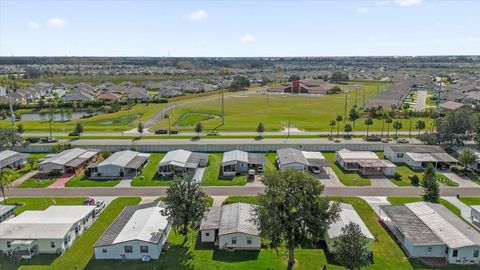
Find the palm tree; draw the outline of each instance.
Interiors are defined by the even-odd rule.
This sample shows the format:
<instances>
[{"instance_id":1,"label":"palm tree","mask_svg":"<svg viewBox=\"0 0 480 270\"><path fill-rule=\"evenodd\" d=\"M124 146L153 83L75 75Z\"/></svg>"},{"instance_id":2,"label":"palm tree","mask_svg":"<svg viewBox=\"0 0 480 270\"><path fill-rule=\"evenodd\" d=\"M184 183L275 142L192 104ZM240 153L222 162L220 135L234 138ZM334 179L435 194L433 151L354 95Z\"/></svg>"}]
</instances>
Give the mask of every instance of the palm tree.
<instances>
[{"instance_id":1,"label":"palm tree","mask_svg":"<svg viewBox=\"0 0 480 270\"><path fill-rule=\"evenodd\" d=\"M387 140L389 140L389 129L390 125L393 121L391 117L387 114L387 116L385 120L385 121L387 124Z\"/></svg>"},{"instance_id":2,"label":"palm tree","mask_svg":"<svg viewBox=\"0 0 480 270\"><path fill-rule=\"evenodd\" d=\"M421 120L418 120L415 126L416 129L418 129L418 136L420 136L421 129L422 131L426 126L425 122Z\"/></svg>"},{"instance_id":3,"label":"palm tree","mask_svg":"<svg viewBox=\"0 0 480 270\"><path fill-rule=\"evenodd\" d=\"M345 132L347 137L349 136L349 132L353 131L352 130L352 125L350 123L346 123L348 124L345 124L344 129Z\"/></svg>"},{"instance_id":4,"label":"palm tree","mask_svg":"<svg viewBox=\"0 0 480 270\"><path fill-rule=\"evenodd\" d=\"M331 120L329 123L330 127L331 127L330 138L332 138L333 132L333 128L336 124L336 121L335 120Z\"/></svg>"},{"instance_id":5,"label":"palm tree","mask_svg":"<svg viewBox=\"0 0 480 270\"><path fill-rule=\"evenodd\" d=\"M336 119L337 129L337 141L339 137L339 124L342 120L343 122L343 117L340 115L338 115Z\"/></svg>"},{"instance_id":6,"label":"palm tree","mask_svg":"<svg viewBox=\"0 0 480 270\"><path fill-rule=\"evenodd\" d=\"M382 121L381 136L379 137L383 138L384 126L387 115L386 113L382 113L381 116Z\"/></svg>"},{"instance_id":7,"label":"palm tree","mask_svg":"<svg viewBox=\"0 0 480 270\"><path fill-rule=\"evenodd\" d=\"M393 124L393 128L396 130L395 137L398 138L398 130L401 129L402 129L403 125L402 126L402 122L401 122L397 120L397 122L396 120Z\"/></svg>"},{"instance_id":8,"label":"palm tree","mask_svg":"<svg viewBox=\"0 0 480 270\"><path fill-rule=\"evenodd\" d=\"M261 138L262 138L262 133L264 132L265 128L264 124L261 122L260 122L257 127L256 131L258 132L258 137Z\"/></svg>"},{"instance_id":9,"label":"palm tree","mask_svg":"<svg viewBox=\"0 0 480 270\"><path fill-rule=\"evenodd\" d=\"M6 188L10 187L13 182L13 171L10 169L4 169L0 171L0 190L2 193L2 194L4 201L5 206L7 203L7 201L5 195L5 188Z\"/></svg>"},{"instance_id":10,"label":"palm tree","mask_svg":"<svg viewBox=\"0 0 480 270\"><path fill-rule=\"evenodd\" d=\"M370 116L366 119L365 120L365 125L367 125L367 138L369 135L369 126L373 124L373 120Z\"/></svg>"}]
</instances>

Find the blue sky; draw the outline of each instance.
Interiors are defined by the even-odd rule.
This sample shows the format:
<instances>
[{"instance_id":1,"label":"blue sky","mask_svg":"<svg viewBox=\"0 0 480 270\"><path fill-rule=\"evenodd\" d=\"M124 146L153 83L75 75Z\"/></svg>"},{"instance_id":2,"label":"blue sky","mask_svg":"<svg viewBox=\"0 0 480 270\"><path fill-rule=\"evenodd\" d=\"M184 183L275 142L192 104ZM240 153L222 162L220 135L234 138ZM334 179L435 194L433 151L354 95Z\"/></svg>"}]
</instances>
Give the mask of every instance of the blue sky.
<instances>
[{"instance_id":1,"label":"blue sky","mask_svg":"<svg viewBox=\"0 0 480 270\"><path fill-rule=\"evenodd\" d=\"M5 56L228 56L338 56L365 55L435 55L480 54L480 1L381 0L377 1L155 1L73 1L44 1L0 0L0 55Z\"/></svg>"}]
</instances>

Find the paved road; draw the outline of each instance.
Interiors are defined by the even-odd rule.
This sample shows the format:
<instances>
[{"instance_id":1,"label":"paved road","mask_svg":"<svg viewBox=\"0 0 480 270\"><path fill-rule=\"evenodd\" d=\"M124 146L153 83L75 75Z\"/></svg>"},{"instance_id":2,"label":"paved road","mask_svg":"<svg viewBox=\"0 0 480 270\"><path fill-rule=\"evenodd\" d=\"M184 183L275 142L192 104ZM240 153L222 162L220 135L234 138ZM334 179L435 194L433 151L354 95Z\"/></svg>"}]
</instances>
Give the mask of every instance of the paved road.
<instances>
[{"instance_id":1,"label":"paved road","mask_svg":"<svg viewBox=\"0 0 480 270\"><path fill-rule=\"evenodd\" d=\"M417 91L417 99L415 105L415 111L421 112L425 111L426 108L431 108L435 106L432 106L426 104L426 103L428 95L428 92L426 91Z\"/></svg>"},{"instance_id":2,"label":"paved road","mask_svg":"<svg viewBox=\"0 0 480 270\"><path fill-rule=\"evenodd\" d=\"M6 196L11 197L46 197L79 196L165 196L167 187L152 187L108 188L97 187L95 188L66 188L58 189L36 188L12 188L6 191ZM370 186L366 187L325 187L324 191L324 195L333 196L416 196L421 194L421 189L416 187L375 187ZM209 195L213 196L256 195L264 191L264 187L204 187L203 190ZM456 187L442 187L441 192L442 196L455 196L458 194L464 196L480 196L480 187L473 188L471 187L466 188Z\"/></svg>"}]
</instances>

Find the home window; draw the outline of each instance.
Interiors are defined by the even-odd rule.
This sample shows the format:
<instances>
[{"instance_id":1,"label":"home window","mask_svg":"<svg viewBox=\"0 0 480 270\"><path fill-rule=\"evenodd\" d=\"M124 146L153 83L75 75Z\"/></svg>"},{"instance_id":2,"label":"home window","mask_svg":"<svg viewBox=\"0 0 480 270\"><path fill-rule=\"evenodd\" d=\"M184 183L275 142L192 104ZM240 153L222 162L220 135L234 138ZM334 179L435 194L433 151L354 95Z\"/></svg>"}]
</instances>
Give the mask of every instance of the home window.
<instances>
[{"instance_id":1,"label":"home window","mask_svg":"<svg viewBox=\"0 0 480 270\"><path fill-rule=\"evenodd\" d=\"M210 236L209 232L205 232L205 236L208 237Z\"/></svg>"},{"instance_id":2,"label":"home window","mask_svg":"<svg viewBox=\"0 0 480 270\"><path fill-rule=\"evenodd\" d=\"M55 248L55 242L53 241L51 241L51 248Z\"/></svg>"},{"instance_id":3,"label":"home window","mask_svg":"<svg viewBox=\"0 0 480 270\"><path fill-rule=\"evenodd\" d=\"M247 244L247 245L251 245L252 243L252 237L247 237L247 242L246 240Z\"/></svg>"},{"instance_id":4,"label":"home window","mask_svg":"<svg viewBox=\"0 0 480 270\"><path fill-rule=\"evenodd\" d=\"M427 248L428 252L432 252L432 247L429 247Z\"/></svg>"},{"instance_id":5,"label":"home window","mask_svg":"<svg viewBox=\"0 0 480 270\"><path fill-rule=\"evenodd\" d=\"M143 253L148 253L148 246L140 246L140 252Z\"/></svg>"},{"instance_id":6,"label":"home window","mask_svg":"<svg viewBox=\"0 0 480 270\"><path fill-rule=\"evenodd\" d=\"M405 154L401 153L397 153L396 157L397 155L397 158L403 158L403 155Z\"/></svg>"},{"instance_id":7,"label":"home window","mask_svg":"<svg viewBox=\"0 0 480 270\"><path fill-rule=\"evenodd\" d=\"M9 241L6 242L6 247L9 248L11 248L11 242Z\"/></svg>"},{"instance_id":8,"label":"home window","mask_svg":"<svg viewBox=\"0 0 480 270\"><path fill-rule=\"evenodd\" d=\"M453 257L457 257L458 255L458 250L453 250L452 258Z\"/></svg>"},{"instance_id":9,"label":"home window","mask_svg":"<svg viewBox=\"0 0 480 270\"><path fill-rule=\"evenodd\" d=\"M236 245L237 241L236 237L232 237L231 239L231 243L232 245Z\"/></svg>"},{"instance_id":10,"label":"home window","mask_svg":"<svg viewBox=\"0 0 480 270\"><path fill-rule=\"evenodd\" d=\"M132 246L126 246L124 247L125 253L132 253Z\"/></svg>"},{"instance_id":11,"label":"home window","mask_svg":"<svg viewBox=\"0 0 480 270\"><path fill-rule=\"evenodd\" d=\"M474 258L478 258L479 256L479 250L474 250L473 255Z\"/></svg>"},{"instance_id":12,"label":"home window","mask_svg":"<svg viewBox=\"0 0 480 270\"><path fill-rule=\"evenodd\" d=\"M103 249L102 250L103 253L107 253L107 249L105 248Z\"/></svg>"}]
</instances>

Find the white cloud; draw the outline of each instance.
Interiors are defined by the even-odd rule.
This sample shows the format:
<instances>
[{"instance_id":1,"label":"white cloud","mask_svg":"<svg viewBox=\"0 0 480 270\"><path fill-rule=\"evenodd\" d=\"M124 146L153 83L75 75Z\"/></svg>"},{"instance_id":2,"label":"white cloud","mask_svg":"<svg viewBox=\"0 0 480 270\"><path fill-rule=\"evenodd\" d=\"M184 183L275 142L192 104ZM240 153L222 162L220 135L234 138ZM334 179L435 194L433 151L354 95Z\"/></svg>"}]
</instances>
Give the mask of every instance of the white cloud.
<instances>
[{"instance_id":1,"label":"white cloud","mask_svg":"<svg viewBox=\"0 0 480 270\"><path fill-rule=\"evenodd\" d=\"M193 21L200 20L204 19L208 17L208 13L204 10L200 10L202 9L195 11L188 15L187 18L188 20Z\"/></svg>"},{"instance_id":2,"label":"white cloud","mask_svg":"<svg viewBox=\"0 0 480 270\"><path fill-rule=\"evenodd\" d=\"M40 27L40 26L37 22L31 21L29 21L27 25L29 28L34 29L39 29Z\"/></svg>"},{"instance_id":3,"label":"white cloud","mask_svg":"<svg viewBox=\"0 0 480 270\"><path fill-rule=\"evenodd\" d=\"M383 1L379 1L375 2L379 5L383 5L381 6L388 5L390 2L390 0L381 0Z\"/></svg>"},{"instance_id":4,"label":"white cloud","mask_svg":"<svg viewBox=\"0 0 480 270\"><path fill-rule=\"evenodd\" d=\"M47 24L53 27L59 27L57 28L65 27L67 25L67 21L64 20L59 18L52 18L48 20L47 19Z\"/></svg>"},{"instance_id":5,"label":"white cloud","mask_svg":"<svg viewBox=\"0 0 480 270\"><path fill-rule=\"evenodd\" d=\"M256 41L255 37L250 34L246 33L248 34L246 34L240 38L241 42L247 44L247 43L251 43Z\"/></svg>"},{"instance_id":6,"label":"white cloud","mask_svg":"<svg viewBox=\"0 0 480 270\"><path fill-rule=\"evenodd\" d=\"M368 12L368 8L364 7L359 7L361 8L357 8L356 12L357 10L357 13L363 14L366 14Z\"/></svg>"},{"instance_id":7,"label":"white cloud","mask_svg":"<svg viewBox=\"0 0 480 270\"><path fill-rule=\"evenodd\" d=\"M418 4L419 4L423 1L421 0L395 0L394 2L399 5L402 6L409 7L407 6L412 6Z\"/></svg>"}]
</instances>

